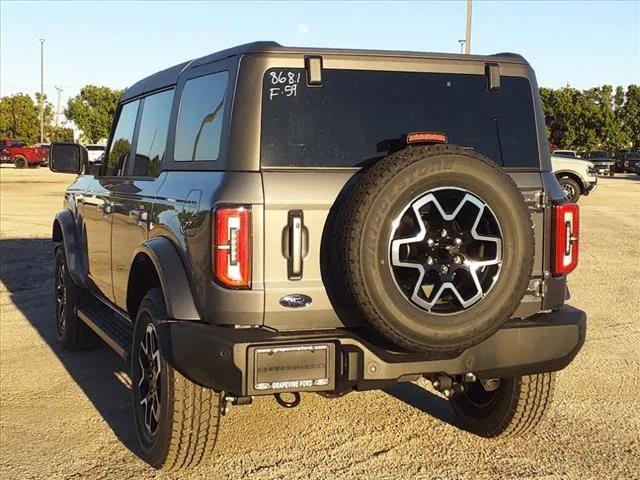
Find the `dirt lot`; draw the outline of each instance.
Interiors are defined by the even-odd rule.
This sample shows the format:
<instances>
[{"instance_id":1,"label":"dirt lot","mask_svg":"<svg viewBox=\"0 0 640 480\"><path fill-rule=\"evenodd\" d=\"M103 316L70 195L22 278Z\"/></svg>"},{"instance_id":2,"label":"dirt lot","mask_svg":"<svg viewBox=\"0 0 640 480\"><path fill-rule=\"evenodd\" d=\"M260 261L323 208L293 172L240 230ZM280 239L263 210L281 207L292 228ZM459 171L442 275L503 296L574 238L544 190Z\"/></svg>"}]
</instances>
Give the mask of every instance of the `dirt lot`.
<instances>
[{"instance_id":1,"label":"dirt lot","mask_svg":"<svg viewBox=\"0 0 640 480\"><path fill-rule=\"evenodd\" d=\"M52 248L49 239L52 215L61 208L63 190L72 177L52 174L47 169L21 170L0 168L1 194L0 377L0 479L125 478L284 478L395 478L399 479L500 478L640 478L640 233L640 179L632 175L601 179L599 191L581 200L582 224L581 265L571 277L571 303L588 312L589 330L586 345L574 363L559 375L554 406L540 431L527 438L499 442L480 439L457 429L446 401L426 391L424 384L408 384L383 392L358 393L331 401L312 394L303 395L301 406L290 411L277 406L272 398L259 398L251 407L232 408L219 441L219 451L209 464L189 472L165 473L154 471L139 459L130 414L129 380L124 364L106 347L90 353L66 353L56 344L53 319Z\"/></svg>"}]
</instances>

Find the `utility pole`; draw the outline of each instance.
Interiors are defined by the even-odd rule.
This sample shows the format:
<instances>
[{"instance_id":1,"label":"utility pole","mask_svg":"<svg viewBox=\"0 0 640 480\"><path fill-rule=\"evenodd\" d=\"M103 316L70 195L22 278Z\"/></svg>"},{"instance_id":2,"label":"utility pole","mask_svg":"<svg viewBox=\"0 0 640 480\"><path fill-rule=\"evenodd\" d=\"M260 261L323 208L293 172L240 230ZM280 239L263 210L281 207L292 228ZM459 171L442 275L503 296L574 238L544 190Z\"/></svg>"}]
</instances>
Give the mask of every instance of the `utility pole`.
<instances>
[{"instance_id":1,"label":"utility pole","mask_svg":"<svg viewBox=\"0 0 640 480\"><path fill-rule=\"evenodd\" d=\"M471 32L472 10L472 0L467 0L466 21L466 29L465 52L466 54L470 54L471 48Z\"/></svg>"},{"instance_id":2,"label":"utility pole","mask_svg":"<svg viewBox=\"0 0 640 480\"><path fill-rule=\"evenodd\" d=\"M39 39L40 43L41 77L40 100L40 143L44 143L44 45L45 39Z\"/></svg>"},{"instance_id":3,"label":"utility pole","mask_svg":"<svg viewBox=\"0 0 640 480\"><path fill-rule=\"evenodd\" d=\"M464 47L466 40L462 39L460 40L458 40L458 41L460 45L460 54L463 54L464 52Z\"/></svg>"},{"instance_id":4,"label":"utility pole","mask_svg":"<svg viewBox=\"0 0 640 480\"><path fill-rule=\"evenodd\" d=\"M60 104L61 92L64 90L60 87L55 86L55 88L57 92L57 97L56 116L56 126L57 128L59 124Z\"/></svg>"}]
</instances>

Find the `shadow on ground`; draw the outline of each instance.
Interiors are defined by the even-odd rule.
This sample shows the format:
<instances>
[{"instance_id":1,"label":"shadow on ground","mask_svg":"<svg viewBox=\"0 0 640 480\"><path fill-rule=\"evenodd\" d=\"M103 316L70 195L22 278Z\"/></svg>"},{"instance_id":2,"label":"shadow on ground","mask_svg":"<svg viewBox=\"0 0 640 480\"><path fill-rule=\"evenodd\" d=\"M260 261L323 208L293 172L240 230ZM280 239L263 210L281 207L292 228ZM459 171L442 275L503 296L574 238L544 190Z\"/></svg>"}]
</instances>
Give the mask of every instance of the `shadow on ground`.
<instances>
[{"instance_id":1,"label":"shadow on ground","mask_svg":"<svg viewBox=\"0 0 640 480\"><path fill-rule=\"evenodd\" d=\"M385 388L384 392L393 397L413 407L422 412L458 428L463 428L458 419L453 412L448 401L426 390L419 385L412 383L400 383L392 387Z\"/></svg>"},{"instance_id":2,"label":"shadow on ground","mask_svg":"<svg viewBox=\"0 0 640 480\"><path fill-rule=\"evenodd\" d=\"M130 412L130 391L126 383L128 379L128 367L108 348L101 344L95 351L68 352L62 349L57 340L54 318L53 285L53 268L54 264L53 247L51 240L43 238L0 239L0 279L12 301L57 356L73 379L82 390L121 442L135 454L139 455L135 431Z\"/></svg>"},{"instance_id":3,"label":"shadow on ground","mask_svg":"<svg viewBox=\"0 0 640 480\"><path fill-rule=\"evenodd\" d=\"M640 181L640 175L634 174L623 174L617 173L615 176L611 177L604 177L608 180L625 180L636 181Z\"/></svg>"},{"instance_id":4,"label":"shadow on ground","mask_svg":"<svg viewBox=\"0 0 640 480\"><path fill-rule=\"evenodd\" d=\"M130 391L126 383L128 379L128 367L107 347L101 344L95 351L68 352L62 349L58 342L54 321L53 276L54 259L52 242L45 238L0 239L0 278L12 301L57 356L72 378L92 403L120 441L136 455L140 453L130 411ZM455 426L459 426L447 402L416 384L403 383L383 390L389 395L425 413Z\"/></svg>"}]
</instances>

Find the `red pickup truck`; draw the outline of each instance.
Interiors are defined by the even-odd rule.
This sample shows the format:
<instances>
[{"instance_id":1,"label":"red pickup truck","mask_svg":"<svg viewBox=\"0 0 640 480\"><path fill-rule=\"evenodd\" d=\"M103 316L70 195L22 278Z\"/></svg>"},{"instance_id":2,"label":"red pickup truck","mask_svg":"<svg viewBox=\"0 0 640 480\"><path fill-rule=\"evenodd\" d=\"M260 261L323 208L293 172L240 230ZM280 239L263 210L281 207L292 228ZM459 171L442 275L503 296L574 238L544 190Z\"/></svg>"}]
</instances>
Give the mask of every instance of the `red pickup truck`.
<instances>
[{"instance_id":1,"label":"red pickup truck","mask_svg":"<svg viewBox=\"0 0 640 480\"><path fill-rule=\"evenodd\" d=\"M49 147L41 145L30 147L25 146L22 142L10 139L2 139L0 142L0 163L13 163L17 168L36 167L47 163L49 155Z\"/></svg>"}]
</instances>

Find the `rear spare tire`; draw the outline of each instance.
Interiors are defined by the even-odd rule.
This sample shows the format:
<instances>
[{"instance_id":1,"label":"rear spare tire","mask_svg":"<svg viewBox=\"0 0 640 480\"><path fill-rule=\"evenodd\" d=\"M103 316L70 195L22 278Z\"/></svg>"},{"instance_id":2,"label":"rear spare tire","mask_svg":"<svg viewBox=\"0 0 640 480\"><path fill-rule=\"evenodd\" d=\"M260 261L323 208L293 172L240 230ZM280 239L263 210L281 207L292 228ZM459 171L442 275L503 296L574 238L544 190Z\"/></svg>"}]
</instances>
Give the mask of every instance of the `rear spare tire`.
<instances>
[{"instance_id":1,"label":"rear spare tire","mask_svg":"<svg viewBox=\"0 0 640 480\"><path fill-rule=\"evenodd\" d=\"M534 244L532 223L522 195L513 181L497 164L475 152L453 146L414 146L390 155L363 172L349 193L338 206L332 243L333 268L350 305L355 305L379 333L403 348L423 352L460 350L481 342L501 327L517 308L528 286L534 255Z\"/></svg>"}]
</instances>

